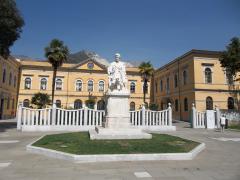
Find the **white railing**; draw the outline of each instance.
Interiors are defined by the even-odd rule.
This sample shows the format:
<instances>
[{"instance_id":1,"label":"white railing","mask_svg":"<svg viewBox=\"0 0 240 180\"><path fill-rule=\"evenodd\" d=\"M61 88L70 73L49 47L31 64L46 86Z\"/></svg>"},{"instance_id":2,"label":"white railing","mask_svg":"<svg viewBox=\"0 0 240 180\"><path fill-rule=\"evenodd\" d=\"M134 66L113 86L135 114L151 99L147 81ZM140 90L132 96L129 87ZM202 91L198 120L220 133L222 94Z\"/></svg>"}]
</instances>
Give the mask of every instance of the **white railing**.
<instances>
[{"instance_id":1,"label":"white railing","mask_svg":"<svg viewBox=\"0 0 240 180\"><path fill-rule=\"evenodd\" d=\"M17 126L18 130L27 131L87 131L96 127L97 126L102 126L105 115L105 110L95 110L85 107L81 109L74 110L70 110L58 108L54 104L52 108L39 109L35 109L24 107L22 107L22 104L19 104L18 111L18 117L17 115L18 122ZM139 128L146 130L176 130L176 126L172 126L172 110L170 103L167 109L160 111L156 111L146 110L144 106L139 110L135 111L130 111L130 120L132 125Z\"/></svg>"},{"instance_id":2,"label":"white railing","mask_svg":"<svg viewBox=\"0 0 240 180\"><path fill-rule=\"evenodd\" d=\"M203 111L201 112L196 110L194 103L193 102L192 107L191 118L192 128L205 128L210 129L217 128L221 125L219 125L220 116L220 112L218 108L216 106L215 110L211 110Z\"/></svg>"},{"instance_id":3,"label":"white railing","mask_svg":"<svg viewBox=\"0 0 240 180\"><path fill-rule=\"evenodd\" d=\"M85 107L81 109L74 110L70 110L58 108L56 108L56 105L53 105L53 108L39 109L33 109L24 107L20 104L18 108L18 120L17 129L24 131L64 131L64 130L68 131L81 130L86 131L97 126L102 126L103 118L106 112L102 110L95 110Z\"/></svg>"},{"instance_id":4,"label":"white railing","mask_svg":"<svg viewBox=\"0 0 240 180\"><path fill-rule=\"evenodd\" d=\"M144 106L139 110L134 111L130 111L130 120L132 125L147 130L176 130L176 126L172 126L172 110L171 105L169 102L169 106L167 109L160 111L158 111L146 110Z\"/></svg>"}]
</instances>

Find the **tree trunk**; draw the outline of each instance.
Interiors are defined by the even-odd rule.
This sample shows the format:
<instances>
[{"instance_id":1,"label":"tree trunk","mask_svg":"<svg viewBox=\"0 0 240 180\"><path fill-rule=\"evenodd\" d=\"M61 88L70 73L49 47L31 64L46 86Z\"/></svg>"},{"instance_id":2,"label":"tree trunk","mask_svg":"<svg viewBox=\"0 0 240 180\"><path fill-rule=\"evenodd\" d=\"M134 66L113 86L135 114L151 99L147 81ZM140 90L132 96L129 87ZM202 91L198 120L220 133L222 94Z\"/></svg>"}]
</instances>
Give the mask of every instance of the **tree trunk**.
<instances>
[{"instance_id":1,"label":"tree trunk","mask_svg":"<svg viewBox=\"0 0 240 180\"><path fill-rule=\"evenodd\" d=\"M144 97L143 95L144 106L146 103L146 97L147 83L147 79L144 79L143 92Z\"/></svg>"},{"instance_id":2,"label":"tree trunk","mask_svg":"<svg viewBox=\"0 0 240 180\"><path fill-rule=\"evenodd\" d=\"M56 75L57 71L57 67L54 67L53 69L53 73L52 86L52 106L54 104L54 100L55 88Z\"/></svg>"}]
</instances>

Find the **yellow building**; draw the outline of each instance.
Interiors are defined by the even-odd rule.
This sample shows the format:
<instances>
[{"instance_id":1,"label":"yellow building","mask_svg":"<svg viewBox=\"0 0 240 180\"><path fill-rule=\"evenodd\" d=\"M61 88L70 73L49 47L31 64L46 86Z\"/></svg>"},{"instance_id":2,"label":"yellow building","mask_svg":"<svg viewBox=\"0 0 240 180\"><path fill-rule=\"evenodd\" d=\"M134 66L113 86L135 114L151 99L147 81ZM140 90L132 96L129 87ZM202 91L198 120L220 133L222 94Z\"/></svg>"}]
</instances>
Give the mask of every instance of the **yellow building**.
<instances>
[{"instance_id":1,"label":"yellow building","mask_svg":"<svg viewBox=\"0 0 240 180\"><path fill-rule=\"evenodd\" d=\"M18 92L18 86L19 70L20 64L15 58L11 57L7 59L5 59L0 56L0 119L7 119L15 117L16 112L16 108Z\"/></svg>"},{"instance_id":2,"label":"yellow building","mask_svg":"<svg viewBox=\"0 0 240 180\"><path fill-rule=\"evenodd\" d=\"M195 103L196 109L200 111L208 109L213 109L216 105L221 109L232 109L239 110L240 106L239 101L239 82L235 82L221 66L219 59L221 53L216 51L192 50L179 57L155 71L152 84L153 92L152 101L158 105L160 109L165 108L169 102L172 104L173 110L173 118L175 119L188 121L191 113L192 103Z\"/></svg>"},{"instance_id":3,"label":"yellow building","mask_svg":"<svg viewBox=\"0 0 240 180\"><path fill-rule=\"evenodd\" d=\"M64 108L80 108L84 105L97 109L103 109L105 105L105 94L108 88L107 65L97 60L93 59L88 59L77 64L64 63L63 66L58 69L55 87L55 95L54 99L57 105L58 106ZM41 92L42 93L46 93L51 96L52 84L52 76L53 74L51 65L47 61L43 61L21 60L21 75L20 82L19 97L18 102L23 102L25 107L31 105L31 99L35 93ZM127 67L127 75L129 83L128 84L131 93L129 102L131 109L138 109L143 103L143 84L141 76L137 67ZM146 97L147 102L149 102L150 98L149 92ZM116 109L118 106L116 104Z\"/></svg>"}]
</instances>

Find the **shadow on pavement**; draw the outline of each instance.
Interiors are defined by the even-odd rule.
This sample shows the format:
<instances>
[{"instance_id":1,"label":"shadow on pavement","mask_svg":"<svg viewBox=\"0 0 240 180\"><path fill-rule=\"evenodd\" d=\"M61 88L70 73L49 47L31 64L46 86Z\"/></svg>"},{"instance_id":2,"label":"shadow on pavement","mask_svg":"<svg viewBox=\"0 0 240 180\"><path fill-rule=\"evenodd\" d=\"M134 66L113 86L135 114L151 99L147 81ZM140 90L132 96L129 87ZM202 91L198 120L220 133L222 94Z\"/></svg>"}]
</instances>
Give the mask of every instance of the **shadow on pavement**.
<instances>
[{"instance_id":1,"label":"shadow on pavement","mask_svg":"<svg viewBox=\"0 0 240 180\"><path fill-rule=\"evenodd\" d=\"M0 132L4 132L9 129L13 129L17 127L17 122L13 120L0 120Z\"/></svg>"}]
</instances>

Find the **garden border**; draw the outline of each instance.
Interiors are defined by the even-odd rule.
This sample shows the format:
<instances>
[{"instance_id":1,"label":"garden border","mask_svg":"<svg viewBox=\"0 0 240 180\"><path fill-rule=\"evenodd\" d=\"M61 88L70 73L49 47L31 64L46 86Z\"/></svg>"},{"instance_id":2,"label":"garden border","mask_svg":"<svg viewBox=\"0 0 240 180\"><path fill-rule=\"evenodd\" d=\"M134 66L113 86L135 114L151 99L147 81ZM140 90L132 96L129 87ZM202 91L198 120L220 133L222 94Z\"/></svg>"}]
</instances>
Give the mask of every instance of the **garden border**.
<instances>
[{"instance_id":1,"label":"garden border","mask_svg":"<svg viewBox=\"0 0 240 180\"><path fill-rule=\"evenodd\" d=\"M45 148L33 146L33 144L44 136L41 136L40 138L26 146L27 151L33 153L44 155L50 157L59 159L68 160L78 163L100 162L107 162L128 161L149 161L170 160L193 160L201 151L205 149L205 143L202 143L197 146L189 152L185 153L166 153L136 154L108 154L86 155L76 155L72 154Z\"/></svg>"}]
</instances>

